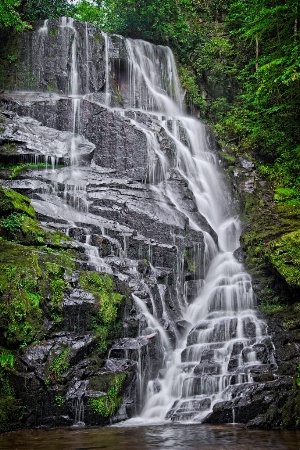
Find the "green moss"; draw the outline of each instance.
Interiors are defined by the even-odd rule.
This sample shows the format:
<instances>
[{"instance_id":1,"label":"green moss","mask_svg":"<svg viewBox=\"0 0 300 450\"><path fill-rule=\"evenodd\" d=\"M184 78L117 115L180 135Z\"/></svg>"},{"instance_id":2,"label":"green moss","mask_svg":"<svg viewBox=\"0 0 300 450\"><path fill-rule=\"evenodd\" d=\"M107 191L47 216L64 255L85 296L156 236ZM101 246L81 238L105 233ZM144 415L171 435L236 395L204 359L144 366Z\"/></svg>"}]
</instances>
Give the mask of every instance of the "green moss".
<instances>
[{"instance_id":1,"label":"green moss","mask_svg":"<svg viewBox=\"0 0 300 450\"><path fill-rule=\"evenodd\" d=\"M93 294L98 301L96 313L92 319L92 327L96 337L97 343L97 350L100 356L104 355L112 339L119 335L121 323L118 319L121 317L121 312L123 297L122 295L114 291L113 278L109 275L96 272L81 271L79 279L81 287L85 290Z\"/></svg>"},{"instance_id":2,"label":"green moss","mask_svg":"<svg viewBox=\"0 0 300 450\"><path fill-rule=\"evenodd\" d=\"M50 36L57 36L59 32L58 28L50 28L49 31Z\"/></svg>"},{"instance_id":3,"label":"green moss","mask_svg":"<svg viewBox=\"0 0 300 450\"><path fill-rule=\"evenodd\" d=\"M23 213L35 219L35 212L33 208L30 203L30 199L20 194L13 190L7 189L0 186L0 214L6 216L14 212Z\"/></svg>"},{"instance_id":4,"label":"green moss","mask_svg":"<svg viewBox=\"0 0 300 450\"><path fill-rule=\"evenodd\" d=\"M95 272L89 272L81 271L79 280L82 288L91 293L99 300L99 315L105 325L110 325L116 321L118 314L118 308L120 305L123 298L121 294L114 292L113 283L113 278L106 274L102 274Z\"/></svg>"},{"instance_id":5,"label":"green moss","mask_svg":"<svg viewBox=\"0 0 300 450\"><path fill-rule=\"evenodd\" d=\"M0 346L0 364L1 368L7 369L5 368L12 369L14 366L15 362L15 358L12 352L4 348L1 348Z\"/></svg>"},{"instance_id":6,"label":"green moss","mask_svg":"<svg viewBox=\"0 0 300 450\"><path fill-rule=\"evenodd\" d=\"M187 270L191 273L195 273L197 269L194 256L193 257L193 252L191 248L186 248L184 252L185 261L187 268Z\"/></svg>"},{"instance_id":7,"label":"green moss","mask_svg":"<svg viewBox=\"0 0 300 450\"><path fill-rule=\"evenodd\" d=\"M39 336L41 331L42 323L41 295L39 291L37 279L42 275L38 260L38 254L30 249L25 249L21 246L6 241L2 239L0 242L0 287L1 293L0 310L1 314L0 323L0 329L4 336L8 344L24 344L30 342Z\"/></svg>"},{"instance_id":8,"label":"green moss","mask_svg":"<svg viewBox=\"0 0 300 450\"><path fill-rule=\"evenodd\" d=\"M72 252L64 249L57 251L45 247L38 248L17 244L0 238L0 290L1 294L0 307L0 331L4 337L7 345L25 345L43 337L44 333L43 327L45 314L59 325L61 319L62 301L65 289L69 286L64 276L74 271L75 265L72 259Z\"/></svg>"},{"instance_id":9,"label":"green moss","mask_svg":"<svg viewBox=\"0 0 300 450\"><path fill-rule=\"evenodd\" d=\"M257 188L255 192L244 196L244 231L241 237L241 243L246 255L246 264L255 279L255 283L259 290L260 307L263 312L274 313L283 310L285 304L291 300L297 300L299 293L299 241L300 219L300 210L286 202L272 201L273 195L273 186L264 183L264 189Z\"/></svg>"},{"instance_id":10,"label":"green moss","mask_svg":"<svg viewBox=\"0 0 300 450\"><path fill-rule=\"evenodd\" d=\"M12 142L8 142L1 145L0 146L0 151L1 155L16 155L17 151L16 153L17 146L16 148L16 143Z\"/></svg>"},{"instance_id":11,"label":"green moss","mask_svg":"<svg viewBox=\"0 0 300 450\"><path fill-rule=\"evenodd\" d=\"M271 242L268 246L266 254L269 261L279 274L286 282L290 287L300 287L300 228L299 230L286 234Z\"/></svg>"},{"instance_id":12,"label":"green moss","mask_svg":"<svg viewBox=\"0 0 300 450\"><path fill-rule=\"evenodd\" d=\"M62 381L63 377L63 374L69 369L70 365L70 349L68 348L64 348L60 349L59 354L53 358L46 372L47 373L47 377L50 382L54 383Z\"/></svg>"},{"instance_id":13,"label":"green moss","mask_svg":"<svg viewBox=\"0 0 300 450\"><path fill-rule=\"evenodd\" d=\"M55 397L55 401L57 405L57 406L62 407L65 403L65 398L60 395L56 395Z\"/></svg>"},{"instance_id":14,"label":"green moss","mask_svg":"<svg viewBox=\"0 0 300 450\"><path fill-rule=\"evenodd\" d=\"M295 383L298 389L299 388L300 390L300 364L298 364L296 369L295 378Z\"/></svg>"},{"instance_id":15,"label":"green moss","mask_svg":"<svg viewBox=\"0 0 300 450\"><path fill-rule=\"evenodd\" d=\"M43 170L47 168L47 164L43 163L39 163L35 164L31 163L23 163L25 164L11 165L6 166L11 172L9 179L14 179L18 177L19 176L21 172L31 169L41 169Z\"/></svg>"},{"instance_id":16,"label":"green moss","mask_svg":"<svg viewBox=\"0 0 300 450\"><path fill-rule=\"evenodd\" d=\"M227 166L234 165L236 162L236 158L233 154L222 152L220 155L222 159L226 164Z\"/></svg>"},{"instance_id":17,"label":"green moss","mask_svg":"<svg viewBox=\"0 0 300 450\"><path fill-rule=\"evenodd\" d=\"M127 373L119 373L114 375L114 378L112 384L108 390L107 394L104 396L99 398L95 398L89 399L88 403L92 410L93 410L99 415L107 418L113 416L122 404L122 396L121 394L123 386L127 376Z\"/></svg>"},{"instance_id":18,"label":"green moss","mask_svg":"<svg viewBox=\"0 0 300 450\"><path fill-rule=\"evenodd\" d=\"M265 299L267 298L263 298L260 304L260 309L263 313L270 314L274 314L282 311L285 309L284 305L272 301L272 298L269 302Z\"/></svg>"},{"instance_id":19,"label":"green moss","mask_svg":"<svg viewBox=\"0 0 300 450\"><path fill-rule=\"evenodd\" d=\"M100 43L101 43L105 40L104 39L101 33L97 31L96 31L93 36L95 42Z\"/></svg>"},{"instance_id":20,"label":"green moss","mask_svg":"<svg viewBox=\"0 0 300 450\"><path fill-rule=\"evenodd\" d=\"M13 213L1 220L1 227L9 234L15 234L21 231L23 222L26 215L17 213Z\"/></svg>"},{"instance_id":21,"label":"green moss","mask_svg":"<svg viewBox=\"0 0 300 450\"><path fill-rule=\"evenodd\" d=\"M113 87L119 103L122 106L124 106L124 100L120 93L119 88L119 87L118 83L114 80L113 81Z\"/></svg>"}]
</instances>

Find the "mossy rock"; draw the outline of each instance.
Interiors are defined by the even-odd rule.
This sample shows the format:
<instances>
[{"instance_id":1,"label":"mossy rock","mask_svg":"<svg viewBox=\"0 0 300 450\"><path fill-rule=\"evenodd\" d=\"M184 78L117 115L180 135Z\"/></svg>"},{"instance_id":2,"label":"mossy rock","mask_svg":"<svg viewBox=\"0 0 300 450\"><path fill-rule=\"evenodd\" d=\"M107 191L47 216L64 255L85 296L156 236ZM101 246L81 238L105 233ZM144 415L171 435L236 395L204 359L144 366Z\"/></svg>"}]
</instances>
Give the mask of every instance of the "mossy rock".
<instances>
[{"instance_id":1,"label":"mossy rock","mask_svg":"<svg viewBox=\"0 0 300 450\"><path fill-rule=\"evenodd\" d=\"M16 143L12 142L5 142L0 145L0 154L2 155L9 156L13 156L17 154L17 148Z\"/></svg>"},{"instance_id":2,"label":"mossy rock","mask_svg":"<svg viewBox=\"0 0 300 450\"><path fill-rule=\"evenodd\" d=\"M286 234L285 234L278 239L272 241L268 246L266 253L267 258L272 267L278 274L288 285L291 289L300 289L300 228L299 230Z\"/></svg>"},{"instance_id":3,"label":"mossy rock","mask_svg":"<svg viewBox=\"0 0 300 450\"><path fill-rule=\"evenodd\" d=\"M30 199L17 192L13 190L4 188L0 186L0 212L1 216L7 216L13 213L22 213L32 218L35 218L35 212L33 207L31 206Z\"/></svg>"},{"instance_id":4,"label":"mossy rock","mask_svg":"<svg viewBox=\"0 0 300 450\"><path fill-rule=\"evenodd\" d=\"M258 187L254 194L245 194L244 199L245 224L241 239L241 244L245 254L245 261L248 269L252 273L254 280L254 286L259 298L259 302L262 306L262 311L268 313L275 313L281 311L286 304L296 300L299 296L299 241L300 219L300 210L289 203L279 203L273 200L274 196L274 189L271 185L262 192Z\"/></svg>"},{"instance_id":5,"label":"mossy rock","mask_svg":"<svg viewBox=\"0 0 300 450\"><path fill-rule=\"evenodd\" d=\"M118 373L109 373L100 375L94 379L90 379L90 387L106 393L102 397L90 398L88 401L88 407L95 413L100 416L104 418L108 418L113 416L117 411L121 405L123 397L122 394L123 389L127 376L127 372L122 372Z\"/></svg>"},{"instance_id":6,"label":"mossy rock","mask_svg":"<svg viewBox=\"0 0 300 450\"><path fill-rule=\"evenodd\" d=\"M0 369L0 433L16 429L20 426L23 410L21 406L21 402L15 397L14 391L10 384L9 379L9 375L6 370Z\"/></svg>"},{"instance_id":7,"label":"mossy rock","mask_svg":"<svg viewBox=\"0 0 300 450\"><path fill-rule=\"evenodd\" d=\"M104 356L111 341L120 334L121 322L125 301L125 297L116 291L114 279L111 275L96 272L84 271L80 272L79 280L81 287L86 291L91 293L97 301L96 304L95 315L92 320L93 324L93 330L96 336L97 342L97 349L100 356Z\"/></svg>"},{"instance_id":8,"label":"mossy rock","mask_svg":"<svg viewBox=\"0 0 300 450\"><path fill-rule=\"evenodd\" d=\"M1 341L2 345L12 345L30 342L34 339L40 336L43 322L41 304L42 299L38 289L38 278L43 275L38 263L38 255L30 248L24 248L23 246L0 239L0 288L1 296L0 309L1 313L0 324L0 328L2 337Z\"/></svg>"},{"instance_id":9,"label":"mossy rock","mask_svg":"<svg viewBox=\"0 0 300 450\"><path fill-rule=\"evenodd\" d=\"M65 290L69 287L64 275L74 270L75 265L69 252L62 250L55 252L45 246L42 251L34 247L21 245L14 242L10 242L1 238L0 243L0 290L1 294L0 307L1 315L0 319L1 345L6 346L25 345L42 338L45 334L44 323L46 318L58 325L61 321L61 305Z\"/></svg>"}]
</instances>

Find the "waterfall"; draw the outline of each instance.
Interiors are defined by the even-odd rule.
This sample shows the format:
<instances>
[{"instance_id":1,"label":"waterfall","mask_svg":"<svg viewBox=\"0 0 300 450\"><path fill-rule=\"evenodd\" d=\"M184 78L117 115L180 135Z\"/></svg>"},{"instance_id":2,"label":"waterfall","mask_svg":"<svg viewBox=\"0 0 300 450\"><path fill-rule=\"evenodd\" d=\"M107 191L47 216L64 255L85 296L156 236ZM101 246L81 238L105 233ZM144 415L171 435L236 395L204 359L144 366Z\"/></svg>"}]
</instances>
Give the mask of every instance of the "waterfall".
<instances>
[{"instance_id":1,"label":"waterfall","mask_svg":"<svg viewBox=\"0 0 300 450\"><path fill-rule=\"evenodd\" d=\"M214 154L208 143L206 127L197 120L184 114L181 105L181 91L173 56L169 48L154 45L144 42L127 39L126 43L129 59L128 85L129 89L129 107L143 110L158 117L160 125L173 142L176 150L174 165L176 170L187 183L195 198L198 210L216 233L218 245L204 230L205 250L202 260L192 262L203 265L204 276L199 285L197 296L191 304L181 303L181 315L190 325L184 339L178 339L176 348L171 351L165 346L167 354L164 370L154 387L154 379L149 382L144 406L141 415L142 420L160 421L165 419L201 421L219 400L230 398L230 387L235 384L251 382L253 369L260 370L262 363L256 354L255 345L266 340L266 324L257 318L255 311L255 302L250 277L234 256L234 252L239 247L240 225L238 218L230 214L229 194L226 189ZM153 132L145 129L149 150L149 179L152 184L152 189L162 197L167 197L172 205L185 215L190 227L198 231L202 228L181 204L169 177L170 163L162 152ZM161 334L163 344L166 340L159 326L155 326L156 317L149 317L149 312L139 299L139 308L148 321L148 326ZM131 122L142 129L144 125L132 118Z\"/></svg>"},{"instance_id":2,"label":"waterfall","mask_svg":"<svg viewBox=\"0 0 300 450\"><path fill-rule=\"evenodd\" d=\"M234 254L239 247L241 225L236 214L205 125L184 112L182 102L184 96L178 77L174 56L168 47L154 45L146 42L98 33L96 42L91 41L92 29L69 18L61 18L55 34L48 31L55 25L46 21L39 31L37 41L47 57L47 39L57 39L62 53L58 61L65 64L54 85L62 88L48 101L49 115L45 114L45 93L35 104L31 112L36 120L31 124L24 119L24 129L31 140L31 146L52 161L64 160L64 167L53 166L51 170L29 172L27 181L17 187L27 192L31 179L32 204L46 226L56 227L78 242L86 252L86 268L113 275L126 284L132 301L128 322L139 322L134 330L138 336L124 332L124 338L130 347L116 346L111 354L138 354L135 367L137 374L136 396L142 404L138 412L140 421L203 421L217 402L229 400L234 386L250 384L258 374L270 374L274 360L265 323L257 317L251 278ZM23 106L19 95L16 109L28 115L26 95ZM78 421L83 421L83 394L78 405ZM103 72L98 76L94 53L102 55L99 66ZM55 131L51 114L62 121ZM36 135L45 144L41 151L34 139ZM149 341L156 343L155 352L148 350ZM233 421L237 420L237 410L232 409ZM43 78L40 66L37 79ZM41 118L45 126L35 122Z\"/></svg>"}]
</instances>

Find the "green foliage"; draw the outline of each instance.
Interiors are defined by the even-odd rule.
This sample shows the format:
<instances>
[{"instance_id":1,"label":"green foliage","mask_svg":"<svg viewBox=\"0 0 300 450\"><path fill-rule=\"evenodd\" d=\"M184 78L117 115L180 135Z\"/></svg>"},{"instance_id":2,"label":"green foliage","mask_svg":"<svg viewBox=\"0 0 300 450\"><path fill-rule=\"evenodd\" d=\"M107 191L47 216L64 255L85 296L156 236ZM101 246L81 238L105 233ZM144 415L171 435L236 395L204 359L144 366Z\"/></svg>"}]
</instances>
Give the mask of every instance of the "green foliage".
<instances>
[{"instance_id":1,"label":"green foliage","mask_svg":"<svg viewBox=\"0 0 300 450\"><path fill-rule=\"evenodd\" d=\"M0 330L8 344L27 344L39 336L41 332L42 322L41 295L38 288L37 277L42 275L38 262L38 255L29 249L23 251L20 247L2 240L0 243L1 250L0 263L0 288L1 294L0 311L1 315L0 324Z\"/></svg>"},{"instance_id":2,"label":"green foliage","mask_svg":"<svg viewBox=\"0 0 300 450\"><path fill-rule=\"evenodd\" d=\"M56 323L61 322L61 304L64 292L68 285L65 279L65 275L75 269L71 251L64 248L65 244L60 242L69 239L59 232L51 233L43 230L35 219L31 217L34 213L29 200L19 194L0 188L0 203L4 214L15 210L23 212L13 212L2 219L0 223L0 291L1 296L0 305L0 333L6 346L24 346L43 337L44 314L50 312ZM16 244L17 239L26 245ZM1 236L5 235L6 239Z\"/></svg>"},{"instance_id":3,"label":"green foliage","mask_svg":"<svg viewBox=\"0 0 300 450\"><path fill-rule=\"evenodd\" d=\"M121 294L114 292L113 278L109 275L96 272L81 271L79 279L81 285L83 289L93 294L98 301L97 309L97 313L94 317L92 323L92 327L97 340L97 350L100 356L103 356L107 350L108 346L111 341L120 332L120 324L119 320L123 297Z\"/></svg>"},{"instance_id":4,"label":"green foliage","mask_svg":"<svg viewBox=\"0 0 300 450\"><path fill-rule=\"evenodd\" d=\"M44 0L22 0L22 17L29 22L33 22L42 19L48 19L71 15L73 10L73 4L67 0L50 0L52 1Z\"/></svg>"},{"instance_id":5,"label":"green foliage","mask_svg":"<svg viewBox=\"0 0 300 450\"><path fill-rule=\"evenodd\" d=\"M0 364L1 368L6 369L12 369L14 366L15 362L15 358L12 352L8 350L0 347Z\"/></svg>"},{"instance_id":6,"label":"green foliage","mask_svg":"<svg viewBox=\"0 0 300 450\"><path fill-rule=\"evenodd\" d=\"M61 407L65 404L65 398L60 395L56 395L55 397L55 401L58 406Z\"/></svg>"},{"instance_id":7,"label":"green foliage","mask_svg":"<svg viewBox=\"0 0 300 450\"><path fill-rule=\"evenodd\" d=\"M6 216L12 213L18 212L19 213L24 213L30 217L35 218L35 212L33 208L30 203L30 199L12 190L4 188L0 186L0 212L2 216Z\"/></svg>"},{"instance_id":8,"label":"green foliage","mask_svg":"<svg viewBox=\"0 0 300 450\"><path fill-rule=\"evenodd\" d=\"M100 8L93 2L87 0L83 0L74 6L73 14L72 14L75 19L78 20L91 23L101 29L105 29L106 19L106 13L104 8Z\"/></svg>"},{"instance_id":9,"label":"green foliage","mask_svg":"<svg viewBox=\"0 0 300 450\"><path fill-rule=\"evenodd\" d=\"M262 300L259 306L260 311L261 311L266 314L275 314L284 311L285 307L277 296L274 296L274 292L272 291L271 290L271 294L269 299L268 299L264 297L264 293L262 293Z\"/></svg>"},{"instance_id":10,"label":"green foliage","mask_svg":"<svg viewBox=\"0 0 300 450\"><path fill-rule=\"evenodd\" d=\"M119 373L115 374L112 386L110 388L107 393L104 397L96 398L89 399L88 405L97 413L102 416L107 418L112 416L119 408L122 402L122 398L121 394L123 385L126 379L127 375L126 373Z\"/></svg>"},{"instance_id":11,"label":"green foliage","mask_svg":"<svg viewBox=\"0 0 300 450\"><path fill-rule=\"evenodd\" d=\"M20 0L1 0L0 5L0 29L2 28L13 27L17 31L22 31L31 27L22 19L22 18L18 10L20 6L21 2Z\"/></svg>"},{"instance_id":12,"label":"green foliage","mask_svg":"<svg viewBox=\"0 0 300 450\"><path fill-rule=\"evenodd\" d=\"M250 151L267 162L273 163L283 188L299 186L299 134L298 119L300 112L300 97L299 80L300 76L299 55L299 9L296 1L292 0L272 2L268 0L258 1L241 0L231 2L229 13L227 17L227 27L230 33L231 44L236 54L235 65L239 74L240 96L238 102L234 104L223 123L225 133L231 138L238 136L240 152Z\"/></svg>"},{"instance_id":13,"label":"green foliage","mask_svg":"<svg viewBox=\"0 0 300 450\"><path fill-rule=\"evenodd\" d=\"M118 307L124 297L120 294L114 292L113 287L113 278L106 274L102 274L95 272L80 272L80 283L83 288L87 291L92 293L99 301L99 315L104 325L112 325L116 321L118 313Z\"/></svg>"},{"instance_id":14,"label":"green foliage","mask_svg":"<svg viewBox=\"0 0 300 450\"><path fill-rule=\"evenodd\" d=\"M51 363L47 370L48 377L51 382L56 382L61 381L64 373L69 369L70 363L70 348L66 348L60 352L59 355L54 358Z\"/></svg>"},{"instance_id":15,"label":"green foliage","mask_svg":"<svg viewBox=\"0 0 300 450\"><path fill-rule=\"evenodd\" d=\"M11 169L10 179L14 179L18 177L22 171L25 171L29 169L43 169L47 168L47 165L44 163L39 163L35 164L31 163L23 163L25 164L20 164L16 165L6 166L10 171Z\"/></svg>"},{"instance_id":16,"label":"green foliage","mask_svg":"<svg viewBox=\"0 0 300 450\"><path fill-rule=\"evenodd\" d=\"M63 267L55 262L46 262L45 265L47 278L48 278L50 282L51 296L51 304L53 309L61 310L61 303L63 299L64 292L66 285L64 279L64 273L65 271Z\"/></svg>"},{"instance_id":17,"label":"green foliage","mask_svg":"<svg viewBox=\"0 0 300 450\"><path fill-rule=\"evenodd\" d=\"M300 287L300 230L283 235L269 244L267 252L267 256L270 262L280 275L287 283L290 287Z\"/></svg>"},{"instance_id":18,"label":"green foliage","mask_svg":"<svg viewBox=\"0 0 300 450\"><path fill-rule=\"evenodd\" d=\"M295 383L297 388L300 388L300 364L298 364L297 367L295 377Z\"/></svg>"},{"instance_id":19,"label":"green foliage","mask_svg":"<svg viewBox=\"0 0 300 450\"><path fill-rule=\"evenodd\" d=\"M5 230L10 234L15 234L21 231L23 222L26 215L17 213L13 213L1 220L1 227Z\"/></svg>"}]
</instances>

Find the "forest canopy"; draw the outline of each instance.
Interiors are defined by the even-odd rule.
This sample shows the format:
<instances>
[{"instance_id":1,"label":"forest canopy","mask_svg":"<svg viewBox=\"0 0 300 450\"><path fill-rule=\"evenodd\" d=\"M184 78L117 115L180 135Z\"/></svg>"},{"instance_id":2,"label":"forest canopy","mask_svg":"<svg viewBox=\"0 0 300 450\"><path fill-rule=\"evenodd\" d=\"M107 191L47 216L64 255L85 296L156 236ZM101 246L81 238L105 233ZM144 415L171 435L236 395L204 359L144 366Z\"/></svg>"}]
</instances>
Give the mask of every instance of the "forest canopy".
<instances>
[{"instance_id":1,"label":"forest canopy","mask_svg":"<svg viewBox=\"0 0 300 450\"><path fill-rule=\"evenodd\" d=\"M187 92L187 102L195 106L203 119L215 123L215 130L223 146L229 145L234 152L250 153L262 161L264 173L274 179L280 179L283 184L296 192L300 187L300 155L299 132L300 103L299 8L298 0L163 0L73 0L0 0L0 28L9 27L19 31L29 28L34 21L66 15L82 21L88 21L106 32L122 34L129 37L149 40L155 43L171 46L178 60L182 84Z\"/></svg>"}]
</instances>

